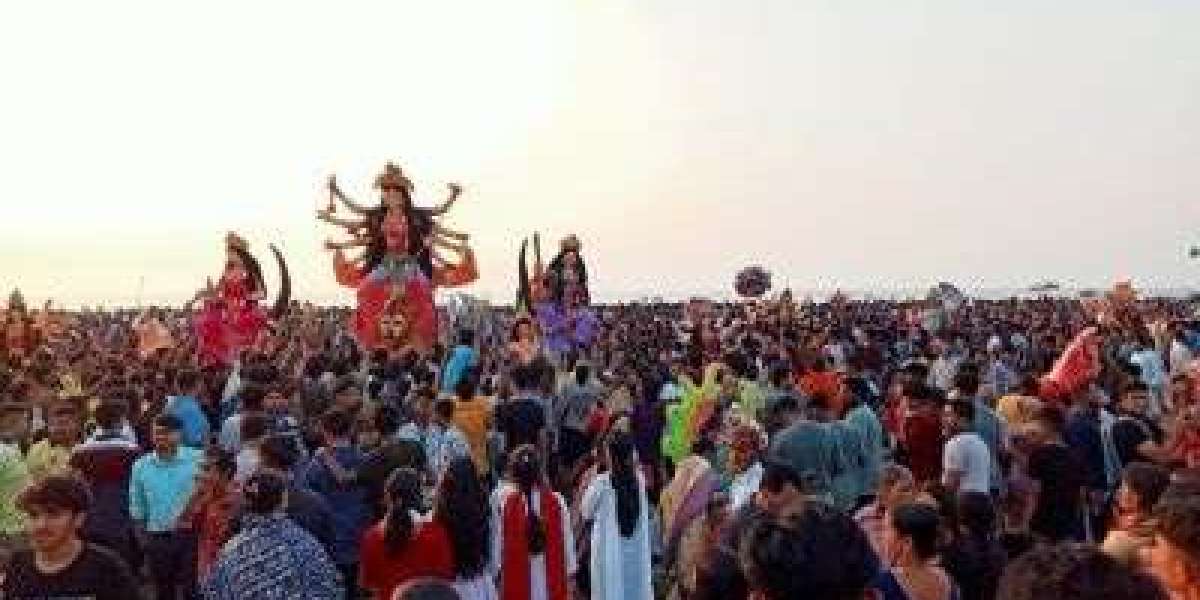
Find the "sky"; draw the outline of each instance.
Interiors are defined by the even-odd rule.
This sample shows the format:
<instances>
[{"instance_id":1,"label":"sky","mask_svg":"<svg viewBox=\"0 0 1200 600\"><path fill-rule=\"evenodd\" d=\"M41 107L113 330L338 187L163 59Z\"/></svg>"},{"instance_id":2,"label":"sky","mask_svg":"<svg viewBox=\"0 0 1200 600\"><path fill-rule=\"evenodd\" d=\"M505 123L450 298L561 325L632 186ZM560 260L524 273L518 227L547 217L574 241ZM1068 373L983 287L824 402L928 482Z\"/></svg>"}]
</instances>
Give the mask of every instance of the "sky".
<instances>
[{"instance_id":1,"label":"sky","mask_svg":"<svg viewBox=\"0 0 1200 600\"><path fill-rule=\"evenodd\" d=\"M1186 253L1200 238L1200 3L1189 0L929 0L466 0L362 2L218 2L19 2L0 4L0 204L0 290L19 286L34 303L51 296L64 305L180 302L221 271L224 231L240 231L264 261L270 288L278 282L265 245L278 244L288 258L298 298L348 304L354 292L337 286L322 242L338 233L314 218L331 173L354 198L373 200L370 182L386 160L397 160L416 181L418 204L441 202L447 182L460 182L466 190L445 223L471 234L482 278L464 291L500 302L512 299L519 240L540 230L549 250L570 232L581 237L595 295L603 299L728 293L735 271L751 263L769 268L778 287L867 290L922 287L943 279L969 287L1014 287L1045 279L1092 287L1130 276L1141 287L1196 286L1200 265Z\"/></svg>"}]
</instances>

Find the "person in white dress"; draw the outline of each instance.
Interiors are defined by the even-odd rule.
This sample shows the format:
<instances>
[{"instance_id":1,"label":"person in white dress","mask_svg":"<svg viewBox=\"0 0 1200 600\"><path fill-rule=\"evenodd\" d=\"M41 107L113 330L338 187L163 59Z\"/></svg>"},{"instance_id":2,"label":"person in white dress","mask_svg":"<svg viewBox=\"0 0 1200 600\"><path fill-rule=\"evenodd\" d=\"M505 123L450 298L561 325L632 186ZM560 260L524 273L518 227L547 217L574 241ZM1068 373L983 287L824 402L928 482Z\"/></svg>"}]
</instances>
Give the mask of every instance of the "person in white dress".
<instances>
[{"instance_id":1,"label":"person in white dress","mask_svg":"<svg viewBox=\"0 0 1200 600\"><path fill-rule=\"evenodd\" d=\"M596 600L648 600L653 598L651 575L651 555L649 535L649 506L647 501L644 480L637 470L633 446L627 434L618 431L611 434L606 445L609 471L597 476L584 493L582 507L584 519L592 522L590 562L591 599Z\"/></svg>"}]
</instances>

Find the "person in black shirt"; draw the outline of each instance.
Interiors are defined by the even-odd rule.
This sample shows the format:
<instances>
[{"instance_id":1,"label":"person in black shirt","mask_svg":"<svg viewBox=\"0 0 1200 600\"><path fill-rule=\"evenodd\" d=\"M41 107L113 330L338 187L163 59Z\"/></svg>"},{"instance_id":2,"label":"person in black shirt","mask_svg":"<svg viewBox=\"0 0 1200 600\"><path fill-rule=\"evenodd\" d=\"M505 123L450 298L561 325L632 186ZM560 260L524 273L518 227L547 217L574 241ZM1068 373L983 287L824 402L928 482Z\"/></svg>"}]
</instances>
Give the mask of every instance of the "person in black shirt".
<instances>
[{"instance_id":1,"label":"person in black shirt","mask_svg":"<svg viewBox=\"0 0 1200 600\"><path fill-rule=\"evenodd\" d=\"M28 515L27 529L32 549L14 554L0 585L0 597L10 600L60 598L86 598L98 600L130 600L142 597L129 566L116 553L102 547L84 542L79 535L92 500L86 484L73 475L52 475L33 483L19 496L17 506Z\"/></svg>"},{"instance_id":2,"label":"person in black shirt","mask_svg":"<svg viewBox=\"0 0 1200 600\"><path fill-rule=\"evenodd\" d=\"M527 444L532 445L544 451L546 447L545 432L547 425L547 408L539 393L542 375L541 370L533 365L522 365L513 369L512 376L513 384L516 390L513 398L498 405L495 410L496 429L503 435L506 457L507 451Z\"/></svg>"},{"instance_id":3,"label":"person in black shirt","mask_svg":"<svg viewBox=\"0 0 1200 600\"><path fill-rule=\"evenodd\" d=\"M1167 445L1163 444L1163 432L1157 425L1144 415L1149 401L1149 391L1146 385L1140 382L1132 382L1123 387L1120 399L1120 415L1117 421L1112 427L1112 438L1121 466L1137 462L1165 463L1171 461Z\"/></svg>"},{"instance_id":4,"label":"person in black shirt","mask_svg":"<svg viewBox=\"0 0 1200 600\"><path fill-rule=\"evenodd\" d=\"M310 533L328 552L332 547L334 539L334 530L332 509L323 497L297 483L293 475L299 456L290 437L274 433L263 439L259 449L261 461L259 471L274 473L284 478L288 483L286 510L288 517L296 524ZM235 530L240 530L243 515L239 514L235 519Z\"/></svg>"},{"instance_id":5,"label":"person in black shirt","mask_svg":"<svg viewBox=\"0 0 1200 600\"><path fill-rule=\"evenodd\" d=\"M373 414L373 424L382 437L380 445L369 453L356 472L356 482L367 491L368 498L376 512L376 518L382 518L386 511L383 503L384 489L387 479L398 468L407 467L422 473L427 471L427 459L423 445L418 440L398 438L397 434L402 424L402 416L399 409L385 404L378 407Z\"/></svg>"},{"instance_id":6,"label":"person in black shirt","mask_svg":"<svg viewBox=\"0 0 1200 600\"><path fill-rule=\"evenodd\" d=\"M1034 422L1036 447L1030 454L1028 461L1028 474L1035 483L1035 508L1030 525L1032 532L1052 542L1058 542L1070 539L1082 539L1081 501L1084 484L1084 469L1077 455L1068 447L1063 438L1065 419L1060 409L1053 406L1044 406L1038 410Z\"/></svg>"}]
</instances>

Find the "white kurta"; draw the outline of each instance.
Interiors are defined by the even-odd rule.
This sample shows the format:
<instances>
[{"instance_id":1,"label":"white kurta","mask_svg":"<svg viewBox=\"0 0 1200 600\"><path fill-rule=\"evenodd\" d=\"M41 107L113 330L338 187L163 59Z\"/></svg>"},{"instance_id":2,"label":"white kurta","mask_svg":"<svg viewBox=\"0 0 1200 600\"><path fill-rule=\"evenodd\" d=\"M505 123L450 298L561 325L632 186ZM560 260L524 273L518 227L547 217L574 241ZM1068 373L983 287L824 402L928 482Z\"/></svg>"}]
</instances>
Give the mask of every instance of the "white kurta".
<instances>
[{"instance_id":1,"label":"white kurta","mask_svg":"<svg viewBox=\"0 0 1200 600\"><path fill-rule=\"evenodd\" d=\"M492 554L494 568L499 569L502 561L503 524L503 507L511 494L520 494L519 489L510 483L504 483L492 495L492 521L493 525ZM564 561L568 577L573 576L577 569L577 560L569 510L561 495L554 491L553 495L560 508ZM546 558L544 554L530 555L530 600L548 600L548 593L546 575ZM534 512L541 518L541 507L535 503Z\"/></svg>"},{"instance_id":2,"label":"white kurta","mask_svg":"<svg viewBox=\"0 0 1200 600\"><path fill-rule=\"evenodd\" d=\"M581 511L585 520L593 520L590 563L591 599L596 600L649 600L653 598L651 575L651 557L648 520L649 510L643 479L638 475L639 514L636 528L629 538L621 537L617 520L616 495L608 473L597 475L584 493Z\"/></svg>"}]
</instances>

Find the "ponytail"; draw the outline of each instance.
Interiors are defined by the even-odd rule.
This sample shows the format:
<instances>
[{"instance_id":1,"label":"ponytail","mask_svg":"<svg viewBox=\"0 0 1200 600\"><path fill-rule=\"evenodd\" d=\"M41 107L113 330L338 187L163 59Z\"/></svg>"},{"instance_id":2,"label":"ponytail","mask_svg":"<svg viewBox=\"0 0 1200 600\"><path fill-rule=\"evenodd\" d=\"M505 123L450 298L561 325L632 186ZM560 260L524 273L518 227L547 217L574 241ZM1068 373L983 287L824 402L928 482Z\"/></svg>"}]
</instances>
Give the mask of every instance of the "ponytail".
<instances>
[{"instance_id":1,"label":"ponytail","mask_svg":"<svg viewBox=\"0 0 1200 600\"><path fill-rule=\"evenodd\" d=\"M545 550L547 541L545 527L535 510L536 504L539 498L539 484L542 476L536 448L531 445L525 445L516 449L510 457L510 465L511 473L520 493L525 497L527 515L528 545L529 554L542 554Z\"/></svg>"},{"instance_id":2,"label":"ponytail","mask_svg":"<svg viewBox=\"0 0 1200 600\"><path fill-rule=\"evenodd\" d=\"M384 523L384 546L387 554L394 555L400 552L407 544L413 536L414 524L411 512L419 509L421 501L421 477L415 470L406 467L397 469L387 480L385 492L390 504Z\"/></svg>"},{"instance_id":3,"label":"ponytail","mask_svg":"<svg viewBox=\"0 0 1200 600\"><path fill-rule=\"evenodd\" d=\"M631 537L636 530L640 515L641 507L639 488L633 457L633 446L627 435L622 432L616 431L611 434L608 443L610 475L616 498L616 511L620 535L625 538Z\"/></svg>"}]
</instances>

